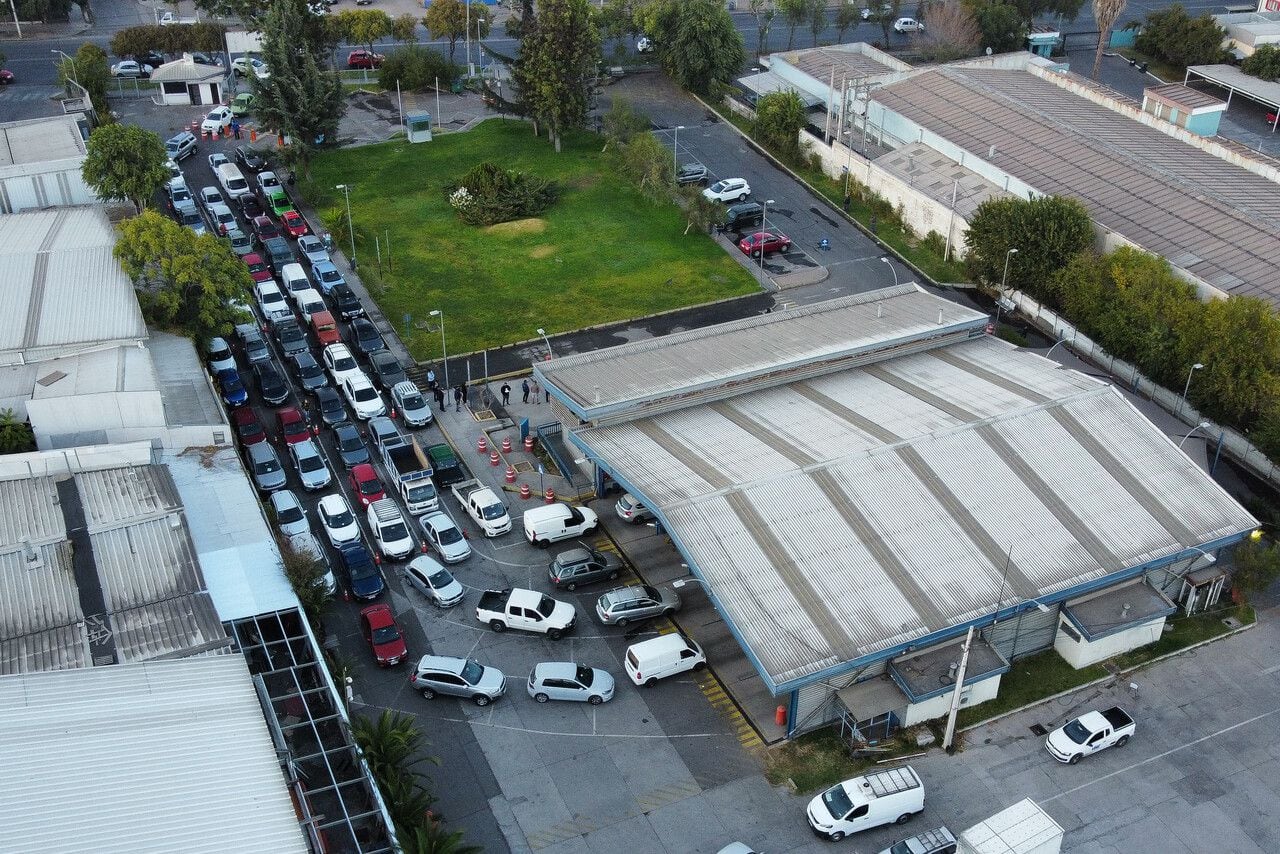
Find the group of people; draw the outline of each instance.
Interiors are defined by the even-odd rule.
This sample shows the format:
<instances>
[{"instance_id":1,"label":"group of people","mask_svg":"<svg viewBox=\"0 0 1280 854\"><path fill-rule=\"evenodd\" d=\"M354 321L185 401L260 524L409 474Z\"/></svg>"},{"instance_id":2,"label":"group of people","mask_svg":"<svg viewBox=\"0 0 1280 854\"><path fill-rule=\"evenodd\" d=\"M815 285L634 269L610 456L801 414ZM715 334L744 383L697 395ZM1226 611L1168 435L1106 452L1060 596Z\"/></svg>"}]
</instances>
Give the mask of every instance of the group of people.
<instances>
[{"instance_id":1,"label":"group of people","mask_svg":"<svg viewBox=\"0 0 1280 854\"><path fill-rule=\"evenodd\" d=\"M550 403L550 392L534 378L528 378L521 381L522 401L527 404L531 402L537 404ZM434 369L429 367L426 378L428 387L441 411L446 409L449 391L437 379ZM467 383L459 383L453 387L451 391L456 411L460 411L462 404L469 404ZM509 382L504 382L500 388L502 405L509 405L512 388Z\"/></svg>"},{"instance_id":2,"label":"group of people","mask_svg":"<svg viewBox=\"0 0 1280 854\"><path fill-rule=\"evenodd\" d=\"M433 368L428 368L427 381L428 387L431 392L441 411L445 411L446 407L447 395L446 389L438 382ZM459 411L464 403L469 403L466 383L459 383L452 388L452 395L455 405L455 411Z\"/></svg>"}]
</instances>

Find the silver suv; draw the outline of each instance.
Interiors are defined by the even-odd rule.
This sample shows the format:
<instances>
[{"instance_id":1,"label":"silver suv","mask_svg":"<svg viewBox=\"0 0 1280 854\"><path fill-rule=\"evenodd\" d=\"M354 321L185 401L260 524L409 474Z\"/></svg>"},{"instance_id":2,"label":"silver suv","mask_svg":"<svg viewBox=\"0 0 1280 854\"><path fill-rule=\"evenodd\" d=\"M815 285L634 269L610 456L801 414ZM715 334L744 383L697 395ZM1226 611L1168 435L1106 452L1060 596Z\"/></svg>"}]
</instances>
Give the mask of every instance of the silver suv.
<instances>
[{"instance_id":1,"label":"silver suv","mask_svg":"<svg viewBox=\"0 0 1280 854\"><path fill-rule=\"evenodd\" d=\"M549 566L548 576L552 585L558 589L573 591L580 585L606 579L611 580L616 579L622 568L621 562L615 555L603 553L593 548L575 548L559 553Z\"/></svg>"},{"instance_id":2,"label":"silver suv","mask_svg":"<svg viewBox=\"0 0 1280 854\"><path fill-rule=\"evenodd\" d=\"M484 666L473 660L445 656L425 655L420 659L410 680L412 686L421 692L425 699L431 699L440 694L463 697L471 700L478 706L486 706L503 695L506 689L505 676L495 668Z\"/></svg>"},{"instance_id":3,"label":"silver suv","mask_svg":"<svg viewBox=\"0 0 1280 854\"><path fill-rule=\"evenodd\" d=\"M596 606L596 613L602 624L622 627L640 620L661 616L669 616L679 610L681 603L679 597L674 591L664 590L648 585L633 585L612 590L600 597Z\"/></svg>"},{"instance_id":4,"label":"silver suv","mask_svg":"<svg viewBox=\"0 0 1280 854\"><path fill-rule=\"evenodd\" d=\"M286 475L275 449L267 442L258 442L248 447L247 452L251 472L256 485L260 491L269 493L285 487L286 483Z\"/></svg>"}]
</instances>

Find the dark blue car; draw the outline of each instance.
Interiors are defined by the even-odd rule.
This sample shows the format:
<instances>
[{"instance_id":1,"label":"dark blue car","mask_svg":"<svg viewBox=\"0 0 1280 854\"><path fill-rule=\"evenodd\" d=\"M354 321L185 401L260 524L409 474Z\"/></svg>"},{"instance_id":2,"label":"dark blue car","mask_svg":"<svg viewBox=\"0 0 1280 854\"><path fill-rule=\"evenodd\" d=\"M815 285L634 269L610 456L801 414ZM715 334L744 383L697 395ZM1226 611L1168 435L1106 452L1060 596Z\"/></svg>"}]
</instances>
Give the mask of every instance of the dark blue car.
<instances>
[{"instance_id":1,"label":"dark blue car","mask_svg":"<svg viewBox=\"0 0 1280 854\"><path fill-rule=\"evenodd\" d=\"M358 599L369 600L376 598L383 592L385 585L379 568L374 562L367 549L360 542L341 546L339 551L345 568L348 572L352 594Z\"/></svg>"},{"instance_id":2,"label":"dark blue car","mask_svg":"<svg viewBox=\"0 0 1280 854\"><path fill-rule=\"evenodd\" d=\"M248 395L236 369L222 369L217 375L223 399L228 406L237 407L244 405L248 400Z\"/></svg>"}]
</instances>

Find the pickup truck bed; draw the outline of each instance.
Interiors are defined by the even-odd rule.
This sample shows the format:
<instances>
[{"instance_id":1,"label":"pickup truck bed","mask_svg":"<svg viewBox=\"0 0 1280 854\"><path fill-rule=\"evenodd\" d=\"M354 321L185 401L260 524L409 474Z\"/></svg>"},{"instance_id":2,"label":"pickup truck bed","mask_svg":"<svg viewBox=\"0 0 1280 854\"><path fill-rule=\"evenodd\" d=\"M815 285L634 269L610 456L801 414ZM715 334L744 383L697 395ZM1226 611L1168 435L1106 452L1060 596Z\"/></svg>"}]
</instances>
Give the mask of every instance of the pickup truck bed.
<instances>
[{"instance_id":1,"label":"pickup truck bed","mask_svg":"<svg viewBox=\"0 0 1280 854\"><path fill-rule=\"evenodd\" d=\"M1101 712L1102 716L1109 722L1114 729L1119 730L1134 724L1133 719L1119 707L1112 707Z\"/></svg>"}]
</instances>

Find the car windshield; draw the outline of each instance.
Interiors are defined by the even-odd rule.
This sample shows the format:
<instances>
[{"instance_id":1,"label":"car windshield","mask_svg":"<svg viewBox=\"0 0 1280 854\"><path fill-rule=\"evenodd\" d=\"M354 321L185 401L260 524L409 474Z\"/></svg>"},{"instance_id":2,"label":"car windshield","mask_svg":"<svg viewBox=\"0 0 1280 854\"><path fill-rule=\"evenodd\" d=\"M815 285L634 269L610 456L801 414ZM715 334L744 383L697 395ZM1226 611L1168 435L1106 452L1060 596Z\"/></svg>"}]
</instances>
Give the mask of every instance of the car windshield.
<instances>
[{"instance_id":1,"label":"car windshield","mask_svg":"<svg viewBox=\"0 0 1280 854\"><path fill-rule=\"evenodd\" d=\"M251 245L250 239L242 233L233 233L229 235L230 241L232 246L238 248Z\"/></svg>"},{"instance_id":2,"label":"car windshield","mask_svg":"<svg viewBox=\"0 0 1280 854\"><path fill-rule=\"evenodd\" d=\"M913 854L907 840L903 840L893 845L889 850L889 854Z\"/></svg>"},{"instance_id":3,"label":"car windshield","mask_svg":"<svg viewBox=\"0 0 1280 854\"><path fill-rule=\"evenodd\" d=\"M343 528L351 525L354 521L353 517L350 512L345 509L334 515L326 515L327 523L330 527L337 528Z\"/></svg>"},{"instance_id":4,"label":"car windshield","mask_svg":"<svg viewBox=\"0 0 1280 854\"><path fill-rule=\"evenodd\" d=\"M183 224L188 226L193 225L203 225L202 221L198 213L191 211L182 213Z\"/></svg>"},{"instance_id":5,"label":"car windshield","mask_svg":"<svg viewBox=\"0 0 1280 854\"><path fill-rule=\"evenodd\" d=\"M375 629L372 634L372 640L374 644L381 645L392 643L400 638L400 634L397 627L393 625Z\"/></svg>"},{"instance_id":6,"label":"car windshield","mask_svg":"<svg viewBox=\"0 0 1280 854\"><path fill-rule=\"evenodd\" d=\"M233 393L243 391L243 385L240 379L236 376L232 375L233 376L228 376L223 379L223 385L226 392Z\"/></svg>"},{"instance_id":7,"label":"car windshield","mask_svg":"<svg viewBox=\"0 0 1280 854\"><path fill-rule=\"evenodd\" d=\"M844 789L843 784L837 784L825 792L822 796L822 800L834 818L841 819L852 811L853 805Z\"/></svg>"},{"instance_id":8,"label":"car windshield","mask_svg":"<svg viewBox=\"0 0 1280 854\"><path fill-rule=\"evenodd\" d=\"M300 327L293 323L289 323L277 327L280 339L283 341L294 341L303 338L303 334Z\"/></svg>"},{"instance_id":9,"label":"car windshield","mask_svg":"<svg viewBox=\"0 0 1280 854\"><path fill-rule=\"evenodd\" d=\"M302 472L311 472L323 469L324 465L321 459L317 454L312 456L303 456L299 458L299 467Z\"/></svg>"},{"instance_id":10,"label":"car windshield","mask_svg":"<svg viewBox=\"0 0 1280 854\"><path fill-rule=\"evenodd\" d=\"M323 283L335 283L341 281L341 275L335 270L325 270L320 272L320 278Z\"/></svg>"},{"instance_id":11,"label":"car windshield","mask_svg":"<svg viewBox=\"0 0 1280 854\"><path fill-rule=\"evenodd\" d=\"M370 578L378 575L378 570L374 563L366 559L349 567L350 574L353 580Z\"/></svg>"},{"instance_id":12,"label":"car windshield","mask_svg":"<svg viewBox=\"0 0 1280 854\"><path fill-rule=\"evenodd\" d=\"M463 538L458 528L454 527L446 527L437 532L438 539L441 545L447 545L460 542Z\"/></svg>"},{"instance_id":13,"label":"car windshield","mask_svg":"<svg viewBox=\"0 0 1280 854\"><path fill-rule=\"evenodd\" d=\"M1082 725L1078 719L1074 719L1067 724L1063 729L1065 735L1072 741L1077 744L1084 744L1090 735L1090 731Z\"/></svg>"},{"instance_id":14,"label":"car windshield","mask_svg":"<svg viewBox=\"0 0 1280 854\"><path fill-rule=\"evenodd\" d=\"M338 372L343 372L351 370L357 367L354 357L348 356L338 358L334 360L334 370Z\"/></svg>"},{"instance_id":15,"label":"car windshield","mask_svg":"<svg viewBox=\"0 0 1280 854\"><path fill-rule=\"evenodd\" d=\"M339 449L342 451L352 451L362 447L362 441L357 433L352 432L347 434L339 436ZM336 400L331 397L330 400Z\"/></svg>"},{"instance_id":16,"label":"car windshield","mask_svg":"<svg viewBox=\"0 0 1280 854\"><path fill-rule=\"evenodd\" d=\"M485 520L492 521L503 517L507 515L504 505L497 503L482 508L482 515Z\"/></svg>"},{"instance_id":17,"label":"car windshield","mask_svg":"<svg viewBox=\"0 0 1280 854\"><path fill-rule=\"evenodd\" d=\"M718 182L711 187L711 192L721 192L725 190L727 186L724 182Z\"/></svg>"},{"instance_id":18,"label":"car windshield","mask_svg":"<svg viewBox=\"0 0 1280 854\"><path fill-rule=\"evenodd\" d=\"M281 523L291 523L300 521L304 518L303 513L300 507L296 505L286 507L278 513L278 518Z\"/></svg>"},{"instance_id":19,"label":"car windshield","mask_svg":"<svg viewBox=\"0 0 1280 854\"><path fill-rule=\"evenodd\" d=\"M382 488L380 482L375 478L369 480L361 481L359 484L360 494L367 496L377 495L382 492Z\"/></svg>"},{"instance_id":20,"label":"car windshield","mask_svg":"<svg viewBox=\"0 0 1280 854\"><path fill-rule=\"evenodd\" d=\"M402 408L409 410L415 410L423 408L426 406L422 397L416 393L403 397L402 404Z\"/></svg>"},{"instance_id":21,"label":"car windshield","mask_svg":"<svg viewBox=\"0 0 1280 854\"><path fill-rule=\"evenodd\" d=\"M273 457L269 457L259 462L256 467L257 473L269 473L277 471L281 468L279 461Z\"/></svg>"},{"instance_id":22,"label":"car windshield","mask_svg":"<svg viewBox=\"0 0 1280 854\"><path fill-rule=\"evenodd\" d=\"M304 378L311 378L323 374L318 364L313 361L307 361L299 364L299 374ZM329 398L328 401L331 408L333 402L337 401L333 398Z\"/></svg>"},{"instance_id":23,"label":"car windshield","mask_svg":"<svg viewBox=\"0 0 1280 854\"><path fill-rule=\"evenodd\" d=\"M538 612L544 617L549 617L553 612L556 604L555 600L548 596L543 595L538 606Z\"/></svg>"},{"instance_id":24,"label":"car windshield","mask_svg":"<svg viewBox=\"0 0 1280 854\"><path fill-rule=\"evenodd\" d=\"M401 523L396 523L383 528L383 540L389 542L399 541L408 538L409 536L406 526Z\"/></svg>"},{"instance_id":25,"label":"car windshield","mask_svg":"<svg viewBox=\"0 0 1280 854\"><path fill-rule=\"evenodd\" d=\"M594 671L589 667L578 665L575 674L577 681L585 687L589 687L593 684Z\"/></svg>"},{"instance_id":26,"label":"car windshield","mask_svg":"<svg viewBox=\"0 0 1280 854\"><path fill-rule=\"evenodd\" d=\"M428 583L435 589L441 589L449 585L454 580L451 574L443 568L438 571L428 576Z\"/></svg>"},{"instance_id":27,"label":"car windshield","mask_svg":"<svg viewBox=\"0 0 1280 854\"><path fill-rule=\"evenodd\" d=\"M353 396L357 402L365 402L373 400L377 397L377 393L375 389L370 386L355 388Z\"/></svg>"},{"instance_id":28,"label":"car windshield","mask_svg":"<svg viewBox=\"0 0 1280 854\"><path fill-rule=\"evenodd\" d=\"M250 436L258 435L261 431L260 425L256 422L252 422L243 423L239 426L238 433L243 438L252 437Z\"/></svg>"},{"instance_id":29,"label":"car windshield","mask_svg":"<svg viewBox=\"0 0 1280 854\"><path fill-rule=\"evenodd\" d=\"M473 660L468 660L464 666L460 675L462 679L470 685L474 685L478 684L483 674L484 670L483 666Z\"/></svg>"},{"instance_id":30,"label":"car windshield","mask_svg":"<svg viewBox=\"0 0 1280 854\"><path fill-rule=\"evenodd\" d=\"M271 304L284 301L284 297L282 293L278 291L268 291L263 296L263 302L267 304Z\"/></svg>"}]
</instances>

